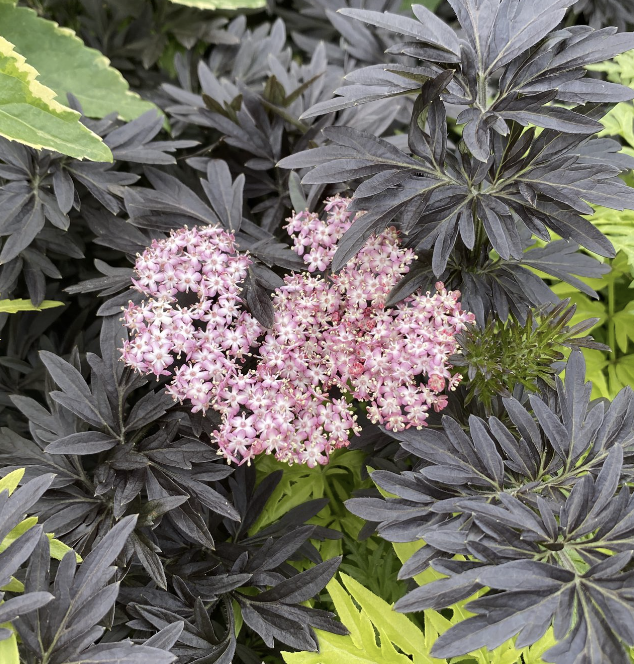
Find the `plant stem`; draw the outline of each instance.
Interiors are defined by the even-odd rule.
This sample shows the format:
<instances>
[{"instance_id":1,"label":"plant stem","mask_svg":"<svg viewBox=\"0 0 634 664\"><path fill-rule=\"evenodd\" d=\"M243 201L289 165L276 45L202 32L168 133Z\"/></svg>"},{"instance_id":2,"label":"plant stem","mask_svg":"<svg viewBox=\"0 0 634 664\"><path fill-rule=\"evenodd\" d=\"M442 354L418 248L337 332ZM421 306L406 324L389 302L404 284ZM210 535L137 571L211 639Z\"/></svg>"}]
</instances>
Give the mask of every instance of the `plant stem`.
<instances>
[{"instance_id":1,"label":"plant stem","mask_svg":"<svg viewBox=\"0 0 634 664\"><path fill-rule=\"evenodd\" d=\"M483 112L487 110L487 102L486 75L479 75L477 82L477 95L478 97L477 104Z\"/></svg>"},{"instance_id":2,"label":"plant stem","mask_svg":"<svg viewBox=\"0 0 634 664\"><path fill-rule=\"evenodd\" d=\"M608 286L608 319L607 323L608 331L608 344L610 348L610 363L613 365L617 362L617 358L616 339L614 318L615 312L615 283L614 279L610 279ZM608 374L608 381L611 382L615 369L612 367ZM610 385L610 389L612 392L612 385Z\"/></svg>"},{"instance_id":3,"label":"plant stem","mask_svg":"<svg viewBox=\"0 0 634 664\"><path fill-rule=\"evenodd\" d=\"M608 344L611 348L610 357L611 361L616 361L617 357L616 343L614 318L615 312L615 285L614 280L610 280L608 287Z\"/></svg>"}]
</instances>

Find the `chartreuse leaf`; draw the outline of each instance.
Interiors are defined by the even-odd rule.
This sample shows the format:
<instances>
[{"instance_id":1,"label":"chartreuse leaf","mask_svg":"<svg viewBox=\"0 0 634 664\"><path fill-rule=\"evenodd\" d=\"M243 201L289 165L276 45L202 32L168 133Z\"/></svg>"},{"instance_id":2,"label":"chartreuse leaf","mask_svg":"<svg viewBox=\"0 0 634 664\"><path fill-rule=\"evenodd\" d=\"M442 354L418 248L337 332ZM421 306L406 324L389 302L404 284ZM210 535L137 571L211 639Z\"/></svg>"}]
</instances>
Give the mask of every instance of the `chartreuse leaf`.
<instances>
[{"instance_id":1,"label":"chartreuse leaf","mask_svg":"<svg viewBox=\"0 0 634 664\"><path fill-rule=\"evenodd\" d=\"M11 577L9 583L4 586L0 588L0 591L6 592L19 593L24 592L24 584L20 581L14 577Z\"/></svg>"},{"instance_id":2,"label":"chartreuse leaf","mask_svg":"<svg viewBox=\"0 0 634 664\"><path fill-rule=\"evenodd\" d=\"M254 9L266 7L266 0L171 0L173 3L205 10L225 10Z\"/></svg>"},{"instance_id":3,"label":"chartreuse leaf","mask_svg":"<svg viewBox=\"0 0 634 664\"><path fill-rule=\"evenodd\" d=\"M388 664L431 664L439 661L430 657L425 650L425 640L422 631L404 615L394 612L389 604L366 589L353 579L345 574L340 574L345 588L333 578L329 583L327 589L332 599L340 619L350 632L349 636L341 636L317 630L319 646L319 652L281 653L287 664ZM396 646L403 652L397 651Z\"/></svg>"},{"instance_id":4,"label":"chartreuse leaf","mask_svg":"<svg viewBox=\"0 0 634 664\"><path fill-rule=\"evenodd\" d=\"M630 50L616 56L611 60L596 64L587 66L588 70L606 72L610 81L634 87L634 50Z\"/></svg>"},{"instance_id":5,"label":"chartreuse leaf","mask_svg":"<svg viewBox=\"0 0 634 664\"><path fill-rule=\"evenodd\" d=\"M620 136L630 145L625 145L622 149L623 153L634 156L634 106L628 102L623 102L616 105L601 121L604 127L599 136Z\"/></svg>"},{"instance_id":6,"label":"chartreuse leaf","mask_svg":"<svg viewBox=\"0 0 634 664\"><path fill-rule=\"evenodd\" d=\"M27 517L8 533L4 540L0 544L0 553L7 549L10 544L11 544L31 528L37 525L38 521L37 517ZM47 533L48 539L49 537L51 557L58 560L62 559L66 553L72 549L62 542L55 539L53 534ZM78 563L82 560L80 556L76 554Z\"/></svg>"},{"instance_id":7,"label":"chartreuse leaf","mask_svg":"<svg viewBox=\"0 0 634 664\"><path fill-rule=\"evenodd\" d=\"M634 301L629 303L624 309L610 316L605 302L593 300L575 290L572 286L562 283L553 286L553 291L561 298L570 298L572 304L576 304L577 309L571 321L571 326L594 316L600 320L590 331L596 333L596 329L610 324L614 326L616 344L623 353L627 352L629 342L634 341ZM634 385L634 354L621 355L612 360L605 352L586 348L582 349L586 362L586 379L592 383L592 397L613 399L622 388L628 385ZM619 275L618 263L612 273L605 276L606 282ZM601 285L593 284L593 289L602 290ZM565 356L569 353L564 351Z\"/></svg>"},{"instance_id":8,"label":"chartreuse leaf","mask_svg":"<svg viewBox=\"0 0 634 664\"><path fill-rule=\"evenodd\" d=\"M13 632L10 637L4 640L0 641L0 661L3 664L20 664L20 657L19 655L17 641L15 633ZM11 623L5 623L0 625L1 628L12 629Z\"/></svg>"},{"instance_id":9,"label":"chartreuse leaf","mask_svg":"<svg viewBox=\"0 0 634 664\"><path fill-rule=\"evenodd\" d=\"M595 300L580 292L572 286L564 282L560 282L551 287L554 293L562 299L570 299L570 304L576 306L575 313L570 321L570 325L575 325L590 318L595 318L599 319L595 325L587 332L590 333L596 328L601 326L607 321L608 313L605 304L599 300Z\"/></svg>"},{"instance_id":10,"label":"chartreuse leaf","mask_svg":"<svg viewBox=\"0 0 634 664\"><path fill-rule=\"evenodd\" d=\"M27 517L11 530L0 544L0 554L4 551L16 540L30 529L37 525L38 521L38 517ZM11 495L18 486L24 475L26 469L23 468L12 471L0 480L0 492L7 490ZM57 560L62 560L65 554L72 549L62 542L55 539L53 534L47 532L47 536L49 540L51 557ZM9 583L0 590L15 592L22 592L24 588L21 582L13 578ZM77 562L82 562L82 558L76 553ZM4 660L0 657L0 664L4 664Z\"/></svg>"},{"instance_id":11,"label":"chartreuse leaf","mask_svg":"<svg viewBox=\"0 0 634 664\"><path fill-rule=\"evenodd\" d=\"M109 60L98 51L85 46L72 30L59 27L56 23L43 19L30 9L14 6L10 3L0 2L0 32L39 74L39 82L56 92L59 102L65 103L68 93L72 93L79 101L86 116L99 118L116 111L123 120L131 120L156 106L130 91L128 84L120 73L110 66ZM102 155L101 160L111 161L108 150L105 159ZM51 149L66 152L56 147Z\"/></svg>"},{"instance_id":12,"label":"chartreuse leaf","mask_svg":"<svg viewBox=\"0 0 634 664\"><path fill-rule=\"evenodd\" d=\"M27 517L10 531L0 544L0 554L4 551L21 536L26 532L37 524L37 517Z\"/></svg>"},{"instance_id":13,"label":"chartreuse leaf","mask_svg":"<svg viewBox=\"0 0 634 664\"><path fill-rule=\"evenodd\" d=\"M363 524L362 520L352 514L343 506L343 502L351 496L353 490L370 486L372 482L362 480L361 470L365 454L359 450L337 450L331 457L329 463L323 466L319 465L314 468L299 464L289 466L268 455L260 455L256 462L258 477L262 479L279 470L284 470L282 478L275 488L261 513L248 532L253 535L280 519L291 510L311 500L330 498L329 503L313 518L308 523L338 530L355 539ZM323 558L330 558L342 554L342 540L314 541Z\"/></svg>"},{"instance_id":14,"label":"chartreuse leaf","mask_svg":"<svg viewBox=\"0 0 634 664\"><path fill-rule=\"evenodd\" d=\"M10 531L10 532L0 544L0 554L4 551L15 541L26 532L37 524L38 520L37 517L28 517ZM62 542L54 538L54 534L46 533L49 540L51 558L61 561L65 554L72 549ZM9 583L0 589L2 591L8 591L16 593L23 592L24 587L21 581L12 577ZM77 562L81 563L82 559L80 555L75 553ZM0 664L4 664L4 660L0 657Z\"/></svg>"},{"instance_id":15,"label":"chartreuse leaf","mask_svg":"<svg viewBox=\"0 0 634 664\"><path fill-rule=\"evenodd\" d=\"M448 660L432 658L429 653L437 638L455 624L472 615L463 608L466 601L452 607L454 614L450 620L437 611L429 610L423 612L424 626L423 631L403 614L396 613L389 604L369 591L349 576L339 573L343 586L334 579L328 584L327 589L340 619L350 632L346 637L316 630L320 652L281 653L286 664L407 664L514 664L518 663L542 664L541 654L555 643L551 633L532 647L520 651L509 641L493 651L482 650ZM442 576L430 569L429 581ZM401 548L402 553L418 544Z\"/></svg>"},{"instance_id":16,"label":"chartreuse leaf","mask_svg":"<svg viewBox=\"0 0 634 664\"><path fill-rule=\"evenodd\" d=\"M624 356L620 357L616 363L608 365L608 373L610 380L610 386L611 390L618 393L623 387L630 386L634 386L634 354Z\"/></svg>"},{"instance_id":17,"label":"chartreuse leaf","mask_svg":"<svg viewBox=\"0 0 634 664\"><path fill-rule=\"evenodd\" d=\"M545 664L540 656L556 643L551 628L545 636L532 646L519 650L515 648L513 639L508 641L492 651L482 648L465 656L453 658L449 661L453 664L458 662L484 664ZM454 625L474 615L465 609L465 605L487 591L483 589L470 598L451 606L452 615L451 620L435 610L427 610L423 611L424 625L425 652L429 652L438 637ZM400 560L404 563L420 548L425 544L421 539L415 542L399 543L392 544ZM423 585L444 577L429 566L425 571L413 577L417 584ZM430 658L430 662L440 662L445 660Z\"/></svg>"},{"instance_id":18,"label":"chartreuse leaf","mask_svg":"<svg viewBox=\"0 0 634 664\"><path fill-rule=\"evenodd\" d=\"M29 516L14 527L0 543L0 554L4 551L28 530L37 524L37 516ZM0 481L0 491L8 491L10 495L17 489L24 476L25 468L18 468L3 477ZM62 542L55 539L53 533L47 533L51 550L51 558L57 560L61 560L71 548ZM21 581L12 577L8 584L0 588L0 590L16 593L24 592L24 586ZM4 664L5 660L1 656L3 652L0 647L0 664ZM83 562L80 554L76 554L78 563ZM0 641L0 645L4 642Z\"/></svg>"},{"instance_id":19,"label":"chartreuse leaf","mask_svg":"<svg viewBox=\"0 0 634 664\"><path fill-rule=\"evenodd\" d=\"M12 30L6 30L4 14L23 10L4 4L0 4L0 29L5 37L0 37L0 135L10 140L14 140L34 148L46 148L80 159L86 158L95 161L112 161L111 151L100 138L81 123L79 113L64 106L55 100L55 92L38 79L38 73L14 47L14 43L6 39ZM21 31L29 30L25 25Z\"/></svg>"},{"instance_id":20,"label":"chartreuse leaf","mask_svg":"<svg viewBox=\"0 0 634 664\"><path fill-rule=\"evenodd\" d=\"M584 349L582 350L586 363L586 379L592 383L592 398L613 398L617 394L612 394L605 372L609 362L607 358L607 354L597 350Z\"/></svg>"},{"instance_id":21,"label":"chartreuse leaf","mask_svg":"<svg viewBox=\"0 0 634 664\"><path fill-rule=\"evenodd\" d=\"M0 300L0 313L16 313L22 311L38 311L63 306L63 302L45 300L35 307L30 300L19 299L10 300L6 299L4 300Z\"/></svg>"},{"instance_id":22,"label":"chartreuse leaf","mask_svg":"<svg viewBox=\"0 0 634 664\"><path fill-rule=\"evenodd\" d=\"M619 212L599 207L589 219L612 243L617 251L622 251L627 258L631 270L634 271L634 211L626 210ZM630 125L634 127L634 112L630 119ZM632 153L634 156L634 149Z\"/></svg>"},{"instance_id":23,"label":"chartreuse leaf","mask_svg":"<svg viewBox=\"0 0 634 664\"><path fill-rule=\"evenodd\" d=\"M50 549L50 553L51 557L57 560L61 561L68 551L73 549L59 540L55 539L53 533L46 533L49 540ZM76 553L75 555L78 563L82 563L82 558Z\"/></svg>"},{"instance_id":24,"label":"chartreuse leaf","mask_svg":"<svg viewBox=\"0 0 634 664\"><path fill-rule=\"evenodd\" d=\"M615 336L618 346L623 353L627 353L629 341L634 341L634 300L628 303L625 308L618 312L616 312L612 318L615 328Z\"/></svg>"},{"instance_id":25,"label":"chartreuse leaf","mask_svg":"<svg viewBox=\"0 0 634 664\"><path fill-rule=\"evenodd\" d=\"M8 490L9 494L13 493L19 484L23 477L26 469L20 468L22 469L17 469L7 474L4 478L0 479L0 491Z\"/></svg>"}]
</instances>

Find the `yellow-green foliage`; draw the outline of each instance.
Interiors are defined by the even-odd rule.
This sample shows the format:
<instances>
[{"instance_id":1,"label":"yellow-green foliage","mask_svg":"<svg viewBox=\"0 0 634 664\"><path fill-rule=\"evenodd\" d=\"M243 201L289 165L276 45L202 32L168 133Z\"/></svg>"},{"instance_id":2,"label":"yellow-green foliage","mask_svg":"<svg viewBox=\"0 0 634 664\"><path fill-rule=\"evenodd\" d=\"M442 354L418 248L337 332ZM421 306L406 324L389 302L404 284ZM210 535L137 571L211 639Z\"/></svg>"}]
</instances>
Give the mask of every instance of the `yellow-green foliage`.
<instances>
[{"instance_id":1,"label":"yellow-green foliage","mask_svg":"<svg viewBox=\"0 0 634 664\"><path fill-rule=\"evenodd\" d=\"M137 94L130 91L128 84L119 71L110 66L109 60L98 51L85 46L72 30L60 27L54 22L42 18L29 8L15 6L10 2L0 2L0 35L13 44L15 49L38 74L38 80L57 94L57 102L66 105L68 92L72 93L81 103L84 113L90 117L102 117L116 111L124 120L132 120L148 110L155 108L153 104L144 100ZM106 156L105 160L112 160Z\"/></svg>"},{"instance_id":2,"label":"yellow-green foliage","mask_svg":"<svg viewBox=\"0 0 634 664\"><path fill-rule=\"evenodd\" d=\"M464 602L452 607L453 614L450 620L434 610L423 611L423 624L422 629L406 616L393 611L391 606L345 574L339 574L342 584L333 578L326 588L334 603L338 616L350 633L347 637L317 630L319 652L282 653L286 664L442 664L448 662L431 657L429 653L439 635L470 615L464 608ZM493 651L482 650L449 660L449 664L542 664L541 654L555 643L550 634L532 647L520 651L516 650L510 641Z\"/></svg>"},{"instance_id":3,"label":"yellow-green foliage","mask_svg":"<svg viewBox=\"0 0 634 664\"><path fill-rule=\"evenodd\" d=\"M3 300L0 300L0 313L15 313L25 311L41 311L47 309L63 306L64 302L50 301L46 300L35 306L30 300L20 299L14 299L12 300L7 299Z\"/></svg>"},{"instance_id":4,"label":"yellow-green foliage","mask_svg":"<svg viewBox=\"0 0 634 664\"><path fill-rule=\"evenodd\" d=\"M45 148L78 158L86 158L96 161L112 161L112 156L109 149L100 138L81 123L79 113L64 106L55 100L55 92L37 80L38 73L14 47L12 43L0 35L0 135L10 140L14 140L35 148ZM15 8L0 4L0 31L5 34L2 15L5 8L12 12Z\"/></svg>"},{"instance_id":5,"label":"yellow-green foliage","mask_svg":"<svg viewBox=\"0 0 634 664\"><path fill-rule=\"evenodd\" d=\"M37 525L38 521L37 517L27 517L20 523L16 527L12 529L0 544L0 553L7 549L12 543L31 528ZM0 492L7 490L11 495L17 487L25 474L25 469L17 469L0 480ZM50 549L51 557L60 561L71 548L60 541L55 539L53 534L47 533L50 543ZM12 578L10 582L0 590L14 592L22 592L24 589L23 585L19 580ZM76 554L78 562L82 560L80 556ZM0 658L0 662L4 664L4 660Z\"/></svg>"},{"instance_id":6,"label":"yellow-green foliage","mask_svg":"<svg viewBox=\"0 0 634 664\"><path fill-rule=\"evenodd\" d=\"M0 641L0 664L20 664L17 639L15 633L7 639ZM0 554L4 551L16 540L22 535L37 524L37 517L27 517L13 529L9 533L0 544ZM7 491L12 494L18 486L24 475L26 469L17 469L0 480L0 492ZM60 561L71 548L55 539L52 534L47 534L50 542L50 549L51 557ZM22 582L12 577L9 583L0 590L16 593L25 591ZM12 629L10 622L0 625L5 628ZM82 561L81 557L76 554L78 562Z\"/></svg>"},{"instance_id":7,"label":"yellow-green foliage","mask_svg":"<svg viewBox=\"0 0 634 664\"><path fill-rule=\"evenodd\" d=\"M355 539L364 522L349 512L342 503L352 496L352 489L372 486L371 481L364 482L360 475L361 465L365 454L358 450L338 450L332 455L329 463L323 467L319 465L314 468L299 464L291 466L275 460L272 456L262 455L255 461L259 480L278 470L283 470L283 475L262 512L250 530L251 534L258 532L279 519L290 510L310 500L329 498L329 504L313 519L309 523L337 529ZM327 540L315 543L324 559L342 554L341 540Z\"/></svg>"},{"instance_id":8,"label":"yellow-green foliage","mask_svg":"<svg viewBox=\"0 0 634 664\"><path fill-rule=\"evenodd\" d=\"M592 71L596 71L605 72L610 81L634 87L634 50L631 50L616 56L611 60L598 64L586 67Z\"/></svg>"},{"instance_id":9,"label":"yellow-green foliage","mask_svg":"<svg viewBox=\"0 0 634 664\"><path fill-rule=\"evenodd\" d=\"M601 295L599 300L593 300L568 284L556 283L552 289L562 298L569 298L578 307L572 324L593 317L600 319L591 331L595 338L611 347L611 353L585 349L587 377L593 384L593 397L613 398L626 385L634 386L634 353L631 348L634 337L634 293L631 289L634 284L634 213L628 210L617 211L597 206L594 214L588 218L612 243L618 253L616 258L608 262L613 270L601 279L581 279ZM615 106L602 120L605 129L599 135L620 138L623 144L622 152L634 158L634 103L624 102ZM612 60L587 68L605 73L610 81L634 87L634 50L617 56ZM634 183L633 175L631 171L623 176L630 186Z\"/></svg>"}]
</instances>

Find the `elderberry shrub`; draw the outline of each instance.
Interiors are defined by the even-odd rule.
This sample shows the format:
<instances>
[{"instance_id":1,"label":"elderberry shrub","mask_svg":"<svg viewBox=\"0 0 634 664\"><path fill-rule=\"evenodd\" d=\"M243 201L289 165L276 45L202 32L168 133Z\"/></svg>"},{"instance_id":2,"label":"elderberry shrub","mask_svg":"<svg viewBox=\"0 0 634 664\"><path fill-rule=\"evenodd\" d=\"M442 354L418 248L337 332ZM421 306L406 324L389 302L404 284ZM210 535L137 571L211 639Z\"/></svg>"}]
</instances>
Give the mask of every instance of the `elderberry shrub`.
<instances>
[{"instance_id":1,"label":"elderberry shrub","mask_svg":"<svg viewBox=\"0 0 634 664\"><path fill-rule=\"evenodd\" d=\"M450 0L437 16L419 4L404 12L396 1L296 0L228 18L158 0L146 3L49 0L38 11L78 30L83 40L107 53L132 84L161 108L127 123L112 116L82 120L111 147L114 163L94 164L0 140L1 297L61 300L66 307L1 317L0 400L2 475L23 467L27 483L12 496L0 492L0 540L19 535L1 555L3 615L19 635L20 657L28 664L64 664L72 661L169 662L280 662L282 648L317 650L316 629L346 633L319 597L340 563L327 541L345 536L344 555L350 552L362 518L388 542L417 541L421 548L400 570L405 579L431 566L447 577L407 593L395 607L406 612L445 607L479 593L469 607L475 615L438 638L433 655L451 658L517 636L516 647L536 642L551 626L557 644L544 655L556 664L622 662L633 639L631 478L634 402L628 387L612 403L591 401L580 352L573 350L562 381L560 348L588 346L584 325L567 328L562 306L542 275L559 279L592 296L583 277L599 277L609 269L592 255L613 256L613 247L587 218L594 206L633 208L634 195L620 175L634 164L614 140L596 137L610 104L634 98L631 89L588 76L585 67L634 48L634 36L602 24L612 20L622 29L633 22L626 4L564 0ZM343 508L339 501L356 487L332 491L319 474L320 490L286 497L282 471L257 472L263 455L318 468L348 444L356 448L358 488L368 465L384 499L365 488ZM51 561L50 533L76 551ZM517 353L499 352L494 340L518 344ZM15 532L28 510L30 530Z\"/></svg>"}]
</instances>

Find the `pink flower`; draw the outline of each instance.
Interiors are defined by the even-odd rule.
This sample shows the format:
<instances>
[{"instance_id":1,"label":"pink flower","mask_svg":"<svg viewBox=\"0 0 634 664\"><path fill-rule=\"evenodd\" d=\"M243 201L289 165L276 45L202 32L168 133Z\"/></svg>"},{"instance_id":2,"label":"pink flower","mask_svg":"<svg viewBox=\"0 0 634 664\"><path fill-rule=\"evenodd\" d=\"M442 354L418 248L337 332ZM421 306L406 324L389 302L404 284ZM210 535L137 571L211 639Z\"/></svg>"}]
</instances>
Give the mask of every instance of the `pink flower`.
<instances>
[{"instance_id":1,"label":"pink flower","mask_svg":"<svg viewBox=\"0 0 634 664\"><path fill-rule=\"evenodd\" d=\"M127 365L142 373L174 376L167 390L178 401L190 401L193 411L206 411L216 400L219 379L230 371L240 371L246 355L260 333L260 325L247 313L242 311L238 284L245 278L250 259L236 253L233 236L220 228L210 226L201 228L182 228L163 240L155 240L145 252L136 258L134 287L149 299L138 305L130 304L124 312L124 321L133 336L122 350L122 358ZM178 295L187 292L195 293L197 301L186 308L179 304Z\"/></svg>"},{"instance_id":2,"label":"pink flower","mask_svg":"<svg viewBox=\"0 0 634 664\"><path fill-rule=\"evenodd\" d=\"M133 336L121 351L124 362L142 372L174 376L167 390L177 401L190 401L193 412L215 409L222 419L214 435L219 451L229 462L248 463L258 454L271 454L288 463L325 464L334 450L349 445L350 438L358 433L354 402L364 402L368 419L394 431L425 426L429 410L441 411L448 404L444 389L454 390L463 377L452 373L448 357L458 351L456 336L475 316L461 310L458 292L447 291L439 281L435 293L416 292L393 308L385 308L386 296L408 271L415 254L401 246L394 227L370 238L362 250L336 275L327 274L338 242L353 222L356 214L348 210L349 200L336 196L326 200L323 217L303 211L292 216L286 225L296 251L308 265L308 273L288 275L273 296L275 317L273 327L265 332L253 317L242 309L238 284L245 278L250 259L236 253L232 235L216 227L181 229L163 241L156 241L137 259L135 287L150 299L140 305L130 304L123 317ZM178 305L178 292L194 292L198 301L186 309ZM246 359L254 357L256 365L247 370Z\"/></svg>"}]
</instances>

